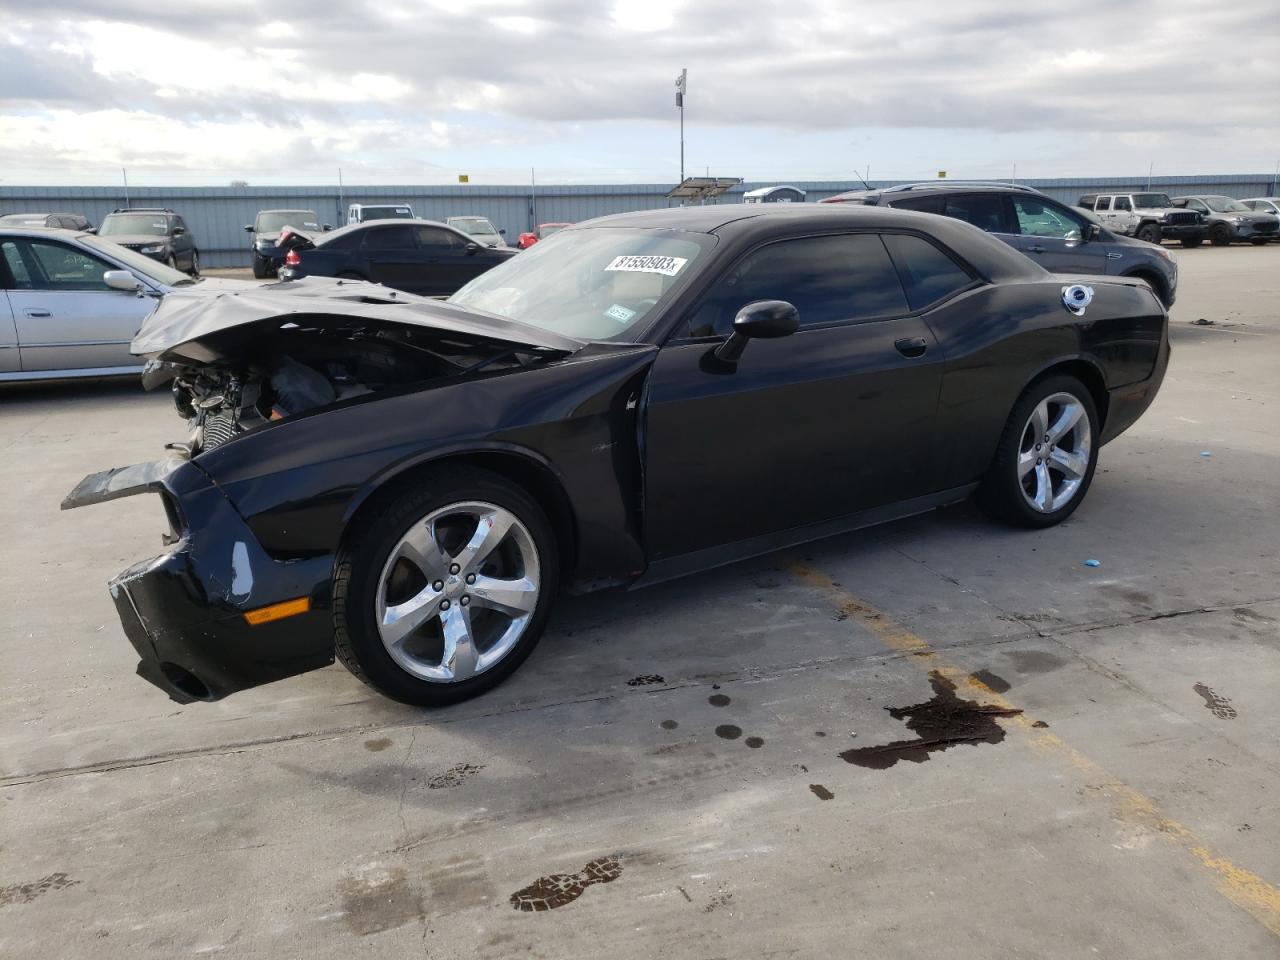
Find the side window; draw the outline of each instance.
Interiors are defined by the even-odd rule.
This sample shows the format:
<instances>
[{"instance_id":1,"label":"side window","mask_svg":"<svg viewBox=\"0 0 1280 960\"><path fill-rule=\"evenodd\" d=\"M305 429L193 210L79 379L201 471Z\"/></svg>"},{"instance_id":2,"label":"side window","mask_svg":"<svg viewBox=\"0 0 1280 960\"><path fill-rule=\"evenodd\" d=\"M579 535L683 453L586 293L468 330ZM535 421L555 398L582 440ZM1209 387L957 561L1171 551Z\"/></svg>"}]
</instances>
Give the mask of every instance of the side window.
<instances>
[{"instance_id":1,"label":"side window","mask_svg":"<svg viewBox=\"0 0 1280 960\"><path fill-rule=\"evenodd\" d=\"M1116 196L1114 204L1114 209L1118 211L1132 211L1132 204L1130 198L1127 196Z\"/></svg>"},{"instance_id":2,"label":"side window","mask_svg":"<svg viewBox=\"0 0 1280 960\"><path fill-rule=\"evenodd\" d=\"M1002 233L1011 231L1005 215L1005 198L1003 194L991 193L985 194L956 195L947 198L945 215L965 221L987 232Z\"/></svg>"},{"instance_id":3,"label":"side window","mask_svg":"<svg viewBox=\"0 0 1280 960\"><path fill-rule=\"evenodd\" d=\"M1187 207L1201 213L1207 214L1209 211L1206 205L1198 200L1192 199L1187 201Z\"/></svg>"},{"instance_id":4,"label":"side window","mask_svg":"<svg viewBox=\"0 0 1280 960\"><path fill-rule=\"evenodd\" d=\"M444 252L460 250L465 246L465 242L451 231L436 227L421 226L412 229L416 231L418 246L437 252Z\"/></svg>"},{"instance_id":5,"label":"side window","mask_svg":"<svg viewBox=\"0 0 1280 960\"><path fill-rule=\"evenodd\" d=\"M32 289L32 284L30 274L22 256L22 252L19 248L19 244L14 241L4 241L0 246L10 275L13 279L15 289Z\"/></svg>"},{"instance_id":6,"label":"side window","mask_svg":"<svg viewBox=\"0 0 1280 960\"><path fill-rule=\"evenodd\" d=\"M902 209L935 214L945 214L946 197L932 196L930 197L916 197L893 202L891 206L896 209Z\"/></svg>"},{"instance_id":7,"label":"side window","mask_svg":"<svg viewBox=\"0 0 1280 960\"><path fill-rule=\"evenodd\" d=\"M1081 239L1083 231L1083 223L1063 208L1030 197L1014 197L1013 204L1021 234L1025 235L1073 240Z\"/></svg>"},{"instance_id":8,"label":"side window","mask_svg":"<svg viewBox=\"0 0 1280 960\"><path fill-rule=\"evenodd\" d=\"M937 302L971 285L974 278L947 254L925 239L912 235L887 234L882 237L896 266L912 310L918 310Z\"/></svg>"},{"instance_id":9,"label":"side window","mask_svg":"<svg viewBox=\"0 0 1280 960\"><path fill-rule=\"evenodd\" d=\"M903 314L909 311L900 280L878 234L855 234L786 240L771 243L749 254L716 284L690 320L690 331L693 336L729 335L736 312L752 301L776 299L788 301L798 309L801 328L841 321L857 321Z\"/></svg>"},{"instance_id":10,"label":"side window","mask_svg":"<svg viewBox=\"0 0 1280 960\"><path fill-rule=\"evenodd\" d=\"M59 244L40 241L30 241L26 245L31 258L30 266L35 276L28 276L29 288L56 291L74 291L109 290L103 279L103 272L114 268L107 263L79 250Z\"/></svg>"},{"instance_id":11,"label":"side window","mask_svg":"<svg viewBox=\"0 0 1280 960\"><path fill-rule=\"evenodd\" d=\"M366 250L392 250L415 249L417 245L413 229L408 226L386 226L372 229L366 231L363 245Z\"/></svg>"},{"instance_id":12,"label":"side window","mask_svg":"<svg viewBox=\"0 0 1280 960\"><path fill-rule=\"evenodd\" d=\"M1111 205L1111 197L1099 197L1096 208L1097 211L1106 211L1110 209Z\"/></svg>"}]
</instances>

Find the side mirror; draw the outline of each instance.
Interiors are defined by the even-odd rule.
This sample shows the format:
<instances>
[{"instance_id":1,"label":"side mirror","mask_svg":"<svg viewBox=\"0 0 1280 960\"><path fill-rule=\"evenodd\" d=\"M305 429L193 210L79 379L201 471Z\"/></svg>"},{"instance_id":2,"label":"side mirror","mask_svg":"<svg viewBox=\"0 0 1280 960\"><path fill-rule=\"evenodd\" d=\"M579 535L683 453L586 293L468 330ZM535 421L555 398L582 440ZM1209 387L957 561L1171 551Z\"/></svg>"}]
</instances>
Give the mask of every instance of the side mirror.
<instances>
[{"instance_id":1,"label":"side mirror","mask_svg":"<svg viewBox=\"0 0 1280 960\"><path fill-rule=\"evenodd\" d=\"M800 323L797 308L789 302L777 300L763 300L750 303L741 308L735 318L731 336L715 350L715 357L727 363L735 363L740 359L748 340L757 338L770 339L787 336L796 332Z\"/></svg>"},{"instance_id":2,"label":"side mirror","mask_svg":"<svg viewBox=\"0 0 1280 960\"><path fill-rule=\"evenodd\" d=\"M1083 238L1085 242L1090 242L1098 240L1101 235L1101 228L1098 224L1092 223L1085 224Z\"/></svg>"},{"instance_id":3,"label":"side mirror","mask_svg":"<svg viewBox=\"0 0 1280 960\"><path fill-rule=\"evenodd\" d=\"M498 231L499 235L506 237L507 231L505 228L500 228Z\"/></svg>"},{"instance_id":4,"label":"side mirror","mask_svg":"<svg viewBox=\"0 0 1280 960\"><path fill-rule=\"evenodd\" d=\"M326 231L325 232L333 230L333 224L324 224L322 227L322 231Z\"/></svg>"},{"instance_id":5,"label":"side mirror","mask_svg":"<svg viewBox=\"0 0 1280 960\"><path fill-rule=\"evenodd\" d=\"M243 228L245 232L252 233L254 232L254 228L252 224L246 224Z\"/></svg>"},{"instance_id":6,"label":"side mirror","mask_svg":"<svg viewBox=\"0 0 1280 960\"><path fill-rule=\"evenodd\" d=\"M182 227L175 227L173 230L173 235L174 237L185 235L188 231Z\"/></svg>"},{"instance_id":7,"label":"side mirror","mask_svg":"<svg viewBox=\"0 0 1280 960\"><path fill-rule=\"evenodd\" d=\"M468 255L473 255L480 249L479 244L472 242L468 242L465 247L466 253Z\"/></svg>"},{"instance_id":8,"label":"side mirror","mask_svg":"<svg viewBox=\"0 0 1280 960\"><path fill-rule=\"evenodd\" d=\"M84 232L89 234L96 235L98 231L97 227L90 226L85 228Z\"/></svg>"},{"instance_id":9,"label":"side mirror","mask_svg":"<svg viewBox=\"0 0 1280 960\"><path fill-rule=\"evenodd\" d=\"M108 270L103 273L103 281L109 288L134 293L140 292L142 285L130 271L124 270Z\"/></svg>"}]
</instances>

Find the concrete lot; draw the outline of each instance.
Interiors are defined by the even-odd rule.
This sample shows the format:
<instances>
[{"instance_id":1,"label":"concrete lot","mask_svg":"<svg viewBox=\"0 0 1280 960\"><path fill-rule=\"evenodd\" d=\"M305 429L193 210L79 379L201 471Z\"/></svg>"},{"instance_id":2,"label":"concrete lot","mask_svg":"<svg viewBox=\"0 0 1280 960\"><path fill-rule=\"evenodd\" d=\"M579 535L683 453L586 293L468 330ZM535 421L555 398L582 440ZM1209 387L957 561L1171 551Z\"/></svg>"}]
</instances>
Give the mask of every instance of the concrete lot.
<instances>
[{"instance_id":1,"label":"concrete lot","mask_svg":"<svg viewBox=\"0 0 1280 960\"><path fill-rule=\"evenodd\" d=\"M401 707L375 696L338 666L211 704L180 707L140 680L103 585L109 575L158 549L163 511L150 496L60 514L57 502L86 472L154 457L180 427L167 398L121 383L39 385L0 392L0 957L24 958L247 957L620 958L933 957L1273 958L1280 954L1280 350L1280 247L1183 250L1172 365L1160 399L1135 429L1105 449L1089 500L1067 525L1037 534L1001 529L967 505L637 593L566 600L536 654L510 683L477 701L436 713ZM867 749L961 731L980 739L942 751Z\"/></svg>"}]
</instances>

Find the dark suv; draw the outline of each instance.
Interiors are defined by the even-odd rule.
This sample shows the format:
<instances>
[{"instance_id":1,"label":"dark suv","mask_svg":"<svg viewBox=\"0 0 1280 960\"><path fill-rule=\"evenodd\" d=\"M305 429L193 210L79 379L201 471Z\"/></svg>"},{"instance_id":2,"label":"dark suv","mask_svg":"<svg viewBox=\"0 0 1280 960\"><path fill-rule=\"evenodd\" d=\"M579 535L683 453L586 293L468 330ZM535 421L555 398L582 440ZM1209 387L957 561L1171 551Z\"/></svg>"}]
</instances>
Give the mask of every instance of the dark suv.
<instances>
[{"instance_id":1,"label":"dark suv","mask_svg":"<svg viewBox=\"0 0 1280 960\"><path fill-rule=\"evenodd\" d=\"M115 210L104 219L97 234L120 245L139 252L173 268L183 270L194 276L199 274L199 254L192 236L183 219L169 208L130 208Z\"/></svg>"},{"instance_id":2,"label":"dark suv","mask_svg":"<svg viewBox=\"0 0 1280 960\"><path fill-rule=\"evenodd\" d=\"M1085 274L1137 277L1147 281L1167 309L1176 298L1177 268L1173 257L1162 247L1112 233L1090 214L1061 203L1029 187L1001 184L928 182L846 193L819 201L823 203L862 203L938 214L958 218L995 235L1053 273L1074 275Z\"/></svg>"}]
</instances>

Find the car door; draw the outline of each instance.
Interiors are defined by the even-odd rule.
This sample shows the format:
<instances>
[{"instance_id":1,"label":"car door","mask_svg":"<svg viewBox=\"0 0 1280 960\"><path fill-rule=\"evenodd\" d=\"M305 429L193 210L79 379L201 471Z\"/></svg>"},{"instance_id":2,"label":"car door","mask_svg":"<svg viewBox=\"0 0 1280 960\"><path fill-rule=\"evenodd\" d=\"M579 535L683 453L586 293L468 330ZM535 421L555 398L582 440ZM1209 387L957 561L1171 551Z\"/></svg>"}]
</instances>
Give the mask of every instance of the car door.
<instances>
[{"instance_id":1,"label":"car door","mask_svg":"<svg viewBox=\"0 0 1280 960\"><path fill-rule=\"evenodd\" d=\"M1113 197L1109 196L1099 196L1096 202L1096 206L1093 211L1097 217L1107 228L1119 233L1124 232L1117 228L1114 222L1114 211L1111 209Z\"/></svg>"},{"instance_id":2,"label":"car door","mask_svg":"<svg viewBox=\"0 0 1280 960\"><path fill-rule=\"evenodd\" d=\"M1033 195L1010 197L1019 233L1004 239L1050 272L1072 274L1077 273L1106 274L1108 266L1107 243L1085 240L1086 221L1062 206Z\"/></svg>"},{"instance_id":3,"label":"car door","mask_svg":"<svg viewBox=\"0 0 1280 960\"><path fill-rule=\"evenodd\" d=\"M7 373L17 373L20 369L19 345L16 326L8 294L12 291L13 281L5 255L0 257L0 379ZM0 253L4 253L3 247L0 247ZM4 238L0 238L1 244Z\"/></svg>"},{"instance_id":4,"label":"car door","mask_svg":"<svg viewBox=\"0 0 1280 960\"><path fill-rule=\"evenodd\" d=\"M370 279L403 290L416 293L431 293L433 267L429 252L420 248L417 242L415 228L408 223L369 226L363 231L362 252Z\"/></svg>"},{"instance_id":5,"label":"car door","mask_svg":"<svg viewBox=\"0 0 1280 960\"><path fill-rule=\"evenodd\" d=\"M418 226L416 230L418 244L428 264L426 275L429 281L429 288L421 291L432 295L451 294L490 265L483 257L486 249L483 245L451 228L432 226Z\"/></svg>"},{"instance_id":6,"label":"car door","mask_svg":"<svg viewBox=\"0 0 1280 960\"><path fill-rule=\"evenodd\" d=\"M0 252L12 277L12 286L6 293L15 324L22 371L123 367L140 365L141 361L129 354L129 344L145 316L152 310L155 300L128 291L112 290L102 279L104 271L118 268L81 249L55 240L9 237L0 240Z\"/></svg>"},{"instance_id":7,"label":"car door","mask_svg":"<svg viewBox=\"0 0 1280 960\"><path fill-rule=\"evenodd\" d=\"M1132 198L1128 195L1118 195L1113 198L1112 209L1112 219L1109 224L1115 232L1127 235L1135 234L1140 218L1133 208Z\"/></svg>"},{"instance_id":8,"label":"car door","mask_svg":"<svg viewBox=\"0 0 1280 960\"><path fill-rule=\"evenodd\" d=\"M933 486L933 427L943 359L922 313L911 308L882 238L874 233L845 233L771 241L738 259L689 312L660 351L650 375L644 429L646 533L651 559L664 559L760 537L785 536L785 531L928 493ZM750 342L739 362L728 370L712 356L742 305L764 299L786 299L798 308L801 329L787 338Z\"/></svg>"}]
</instances>

